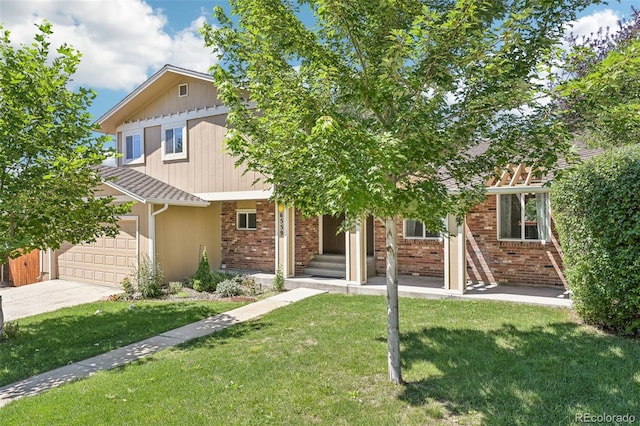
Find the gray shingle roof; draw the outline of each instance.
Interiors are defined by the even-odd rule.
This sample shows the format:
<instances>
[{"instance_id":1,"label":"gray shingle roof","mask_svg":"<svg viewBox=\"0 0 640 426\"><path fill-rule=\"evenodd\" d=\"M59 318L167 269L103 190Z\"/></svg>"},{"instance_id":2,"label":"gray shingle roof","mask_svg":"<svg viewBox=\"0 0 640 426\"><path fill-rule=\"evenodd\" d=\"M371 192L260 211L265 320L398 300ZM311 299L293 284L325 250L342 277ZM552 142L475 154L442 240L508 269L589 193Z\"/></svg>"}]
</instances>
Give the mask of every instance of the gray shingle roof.
<instances>
[{"instance_id":1,"label":"gray shingle roof","mask_svg":"<svg viewBox=\"0 0 640 426\"><path fill-rule=\"evenodd\" d=\"M208 202L194 195L151 177L131 168L99 166L97 170L105 184L142 203L150 203L191 206L209 206Z\"/></svg>"},{"instance_id":2,"label":"gray shingle roof","mask_svg":"<svg viewBox=\"0 0 640 426\"><path fill-rule=\"evenodd\" d=\"M576 150L577 158L572 159L580 162L599 154L603 152L603 149L597 148L587 148L584 143L578 141L574 141L573 144L578 149ZM488 148L488 142L482 142L479 144L471 148L468 152L471 157L475 157L484 153ZM460 189L454 179L448 179L444 181L446 188L450 191L456 191ZM561 170L569 168L574 163L569 163L566 159L561 157L558 161L558 169ZM552 181L554 177L554 172L550 172L544 176L541 183L546 183ZM473 180L473 184L483 183L479 177L478 177Z\"/></svg>"}]
</instances>

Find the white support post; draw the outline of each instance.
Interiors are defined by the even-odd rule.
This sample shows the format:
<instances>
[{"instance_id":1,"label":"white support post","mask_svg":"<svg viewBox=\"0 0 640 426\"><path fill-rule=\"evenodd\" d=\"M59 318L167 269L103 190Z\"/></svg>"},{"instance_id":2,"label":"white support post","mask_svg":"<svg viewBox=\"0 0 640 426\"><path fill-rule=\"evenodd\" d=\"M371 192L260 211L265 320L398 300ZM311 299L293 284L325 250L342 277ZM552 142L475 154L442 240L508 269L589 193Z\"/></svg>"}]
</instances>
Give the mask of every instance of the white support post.
<instances>
[{"instance_id":1,"label":"white support post","mask_svg":"<svg viewBox=\"0 0 640 426\"><path fill-rule=\"evenodd\" d=\"M295 255L294 228L295 224L294 211L292 207L287 208L281 204L276 204L276 226L277 230L276 247L276 270L280 269L286 279L295 276Z\"/></svg>"},{"instance_id":2,"label":"white support post","mask_svg":"<svg viewBox=\"0 0 640 426\"><path fill-rule=\"evenodd\" d=\"M354 229L347 232L345 236L346 250L346 277L348 281L354 282L360 285L365 284L367 280L366 243L366 227L362 225L367 222L363 219L357 221Z\"/></svg>"},{"instance_id":3,"label":"white support post","mask_svg":"<svg viewBox=\"0 0 640 426\"><path fill-rule=\"evenodd\" d=\"M452 215L448 215L446 224L447 226L448 235L444 242L444 288L462 294L466 293L466 237L464 229L465 224L458 225L456 221L456 217Z\"/></svg>"}]
</instances>

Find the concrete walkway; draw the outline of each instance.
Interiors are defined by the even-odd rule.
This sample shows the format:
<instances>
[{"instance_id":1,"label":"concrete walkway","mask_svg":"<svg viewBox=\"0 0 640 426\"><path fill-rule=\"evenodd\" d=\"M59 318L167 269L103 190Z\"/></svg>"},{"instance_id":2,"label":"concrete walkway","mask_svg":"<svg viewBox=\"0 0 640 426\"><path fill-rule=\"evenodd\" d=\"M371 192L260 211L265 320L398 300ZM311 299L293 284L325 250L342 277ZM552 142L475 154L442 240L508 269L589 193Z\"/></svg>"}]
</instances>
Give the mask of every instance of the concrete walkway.
<instances>
[{"instance_id":1,"label":"concrete walkway","mask_svg":"<svg viewBox=\"0 0 640 426\"><path fill-rule=\"evenodd\" d=\"M5 321L10 321L71 306L98 301L102 298L123 292L120 288L61 280L51 280L19 287L0 287L0 293Z\"/></svg>"},{"instance_id":2,"label":"concrete walkway","mask_svg":"<svg viewBox=\"0 0 640 426\"><path fill-rule=\"evenodd\" d=\"M570 291L560 287L556 288L535 286L520 286L485 284L468 284L466 293L444 289L442 278L419 277L399 275L398 293L400 297L439 299L476 300L480 299L556 307L572 308L573 304L570 298ZM301 276L285 279L285 288L292 289L302 287L322 290L332 293L337 293L357 295L369 295L386 296L386 279L383 275L369 278L367 284L363 285L341 279L310 277ZM252 275L257 282L271 283L273 275L257 273Z\"/></svg>"},{"instance_id":3,"label":"concrete walkway","mask_svg":"<svg viewBox=\"0 0 640 426\"><path fill-rule=\"evenodd\" d=\"M209 335L232 325L259 317L273 310L312 296L323 293L325 291L303 288L298 288L212 317L175 329L130 345L29 378L0 388L0 408L13 400L26 396L31 396L68 382L87 377L100 370L106 370L115 368L167 348L175 346L193 339Z\"/></svg>"}]
</instances>

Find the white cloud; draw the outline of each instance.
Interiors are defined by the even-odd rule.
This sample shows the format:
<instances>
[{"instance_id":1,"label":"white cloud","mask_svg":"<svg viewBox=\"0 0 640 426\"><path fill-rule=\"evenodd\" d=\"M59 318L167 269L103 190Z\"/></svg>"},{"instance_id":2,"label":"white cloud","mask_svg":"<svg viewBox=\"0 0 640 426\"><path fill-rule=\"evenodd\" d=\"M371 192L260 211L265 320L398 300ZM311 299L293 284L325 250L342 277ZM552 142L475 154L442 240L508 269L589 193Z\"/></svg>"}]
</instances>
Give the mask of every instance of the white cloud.
<instances>
[{"instance_id":1,"label":"white cloud","mask_svg":"<svg viewBox=\"0 0 640 426\"><path fill-rule=\"evenodd\" d=\"M609 28L611 32L615 32L619 29L617 23L621 18L618 13L610 9L607 9L582 17L575 21L570 22L566 27L566 35L572 33L576 36L580 37L585 36L589 36L592 34L596 34L600 28Z\"/></svg>"},{"instance_id":2,"label":"white cloud","mask_svg":"<svg viewBox=\"0 0 640 426\"><path fill-rule=\"evenodd\" d=\"M204 12L186 28L172 33L168 30L168 18L161 9L154 9L142 0L78 0L74 1L54 0L3 0L0 4L0 22L4 28L10 30L13 43L31 43L37 30L34 24L46 19L53 24L52 47L66 42L82 53L81 65L74 77L75 83L86 87L129 91L147 79L148 75L167 63L205 73L214 61L210 48L205 48L203 39L198 33L198 29L205 21Z\"/></svg>"}]
</instances>

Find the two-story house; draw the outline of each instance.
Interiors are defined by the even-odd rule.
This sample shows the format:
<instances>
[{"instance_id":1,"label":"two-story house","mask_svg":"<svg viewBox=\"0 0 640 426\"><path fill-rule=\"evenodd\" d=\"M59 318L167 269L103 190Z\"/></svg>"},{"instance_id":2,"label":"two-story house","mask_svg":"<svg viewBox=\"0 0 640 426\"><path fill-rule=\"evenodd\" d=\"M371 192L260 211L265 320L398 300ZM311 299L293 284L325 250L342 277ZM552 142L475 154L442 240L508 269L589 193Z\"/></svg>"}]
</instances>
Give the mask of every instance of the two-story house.
<instances>
[{"instance_id":1,"label":"two-story house","mask_svg":"<svg viewBox=\"0 0 640 426\"><path fill-rule=\"evenodd\" d=\"M287 277L304 275L331 276L362 283L376 273L384 274L385 253L384 228L380 221L370 217L347 233L336 233L341 219L328 216L305 218L293 208L283 208L270 200L271 190L261 177L236 165L236 160L225 151L224 140L227 109L219 100L210 75L166 65L96 121L102 132L115 136L119 157L116 167L101 167L99 171L104 179L101 192L116 197L116 202L134 202L130 214L121 218L119 235L115 238L101 238L92 244L66 245L49 255L50 277L113 285L119 285L143 254L160 262L167 281L181 280L195 273L202 251L206 247L212 268L220 268L274 272L279 266ZM451 238L432 233L417 220L403 219L397 224L402 231L398 248L399 274L442 277L445 288L463 292L467 282L554 285L563 285L562 260L550 213L548 189L535 170L523 165L515 165L504 172L501 178L487 184L487 199L467 215L464 226L457 226L453 217L445 219ZM583 151L584 156L592 155L594 151Z\"/></svg>"}]
</instances>

